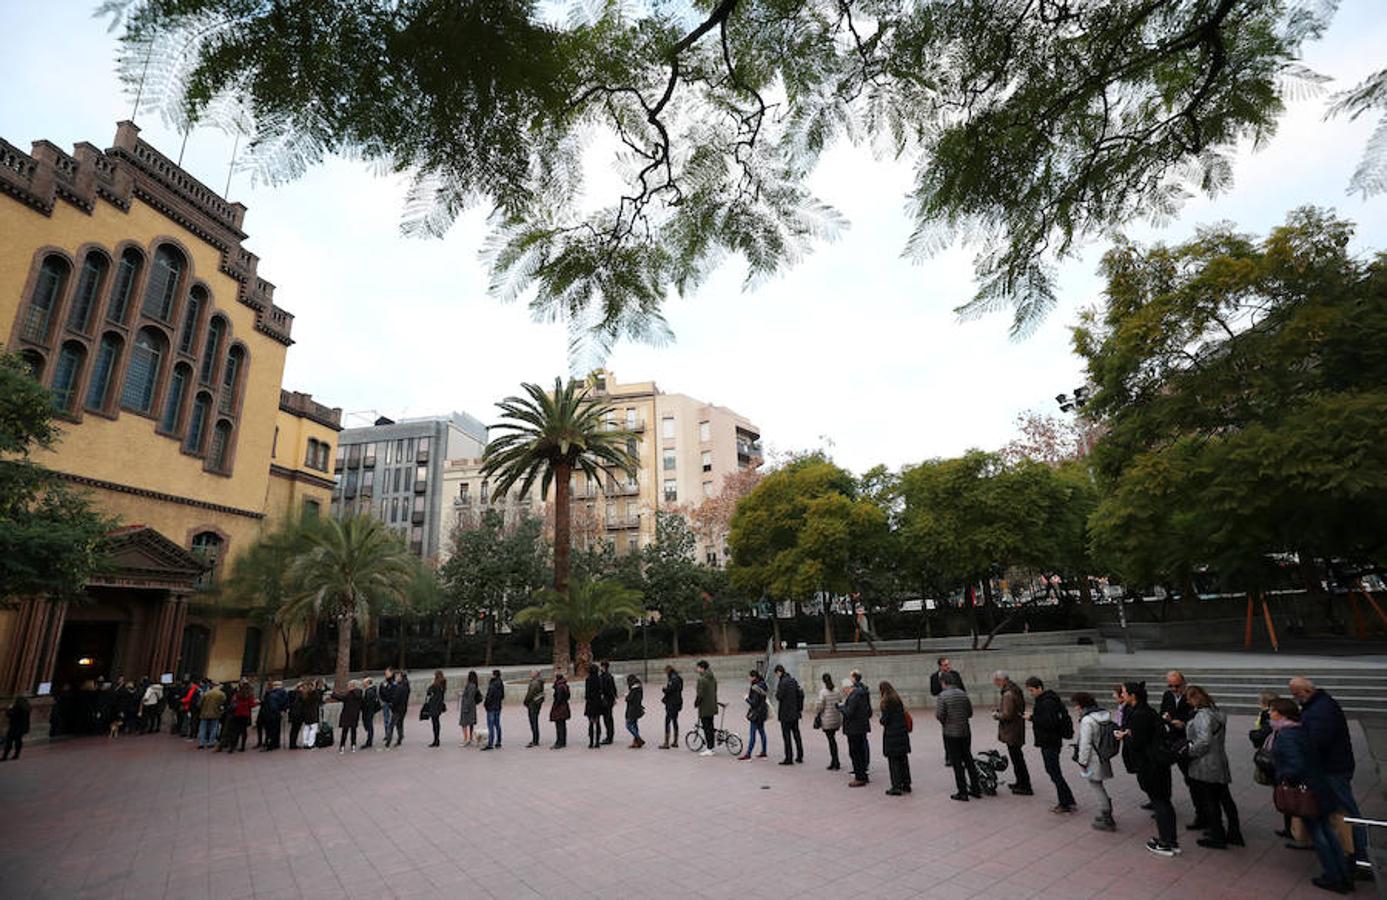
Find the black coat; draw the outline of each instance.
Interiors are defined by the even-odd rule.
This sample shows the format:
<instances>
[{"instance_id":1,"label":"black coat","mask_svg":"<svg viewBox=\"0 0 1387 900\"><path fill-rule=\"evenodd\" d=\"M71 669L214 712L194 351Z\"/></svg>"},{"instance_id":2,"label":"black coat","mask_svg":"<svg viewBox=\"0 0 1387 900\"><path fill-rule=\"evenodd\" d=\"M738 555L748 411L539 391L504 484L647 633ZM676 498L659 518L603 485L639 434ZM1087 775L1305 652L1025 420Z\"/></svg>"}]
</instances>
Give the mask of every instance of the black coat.
<instances>
[{"instance_id":1,"label":"black coat","mask_svg":"<svg viewBox=\"0 0 1387 900\"><path fill-rule=\"evenodd\" d=\"M763 680L758 680L750 685L746 698L748 706L747 717L748 721L755 723L764 723L769 715L769 707L767 699L767 688Z\"/></svg>"},{"instance_id":2,"label":"black coat","mask_svg":"<svg viewBox=\"0 0 1387 900\"><path fill-rule=\"evenodd\" d=\"M1148 704L1140 703L1124 710L1123 729L1129 733L1122 741L1122 756L1125 768L1129 773L1138 774L1154 772L1160 767L1169 768L1170 763L1162 763L1157 757L1155 751L1158 744L1165 743L1164 724L1160 715Z\"/></svg>"},{"instance_id":3,"label":"black coat","mask_svg":"<svg viewBox=\"0 0 1387 900\"><path fill-rule=\"evenodd\" d=\"M31 713L28 707L21 708L13 704L6 712L8 719L7 736L13 738L22 737L30 731L30 723Z\"/></svg>"},{"instance_id":4,"label":"black coat","mask_svg":"<svg viewBox=\"0 0 1387 900\"><path fill-rule=\"evenodd\" d=\"M629 689L626 696L626 704L625 721L632 722L639 720L644 715L643 698L643 687L638 684Z\"/></svg>"},{"instance_id":5,"label":"black coat","mask_svg":"<svg viewBox=\"0 0 1387 900\"><path fill-rule=\"evenodd\" d=\"M883 730L882 745L882 754L887 757L899 757L908 755L911 751L909 732L907 727L904 707L898 703L883 705L879 720Z\"/></svg>"},{"instance_id":6,"label":"black coat","mask_svg":"<svg viewBox=\"0 0 1387 900\"><path fill-rule=\"evenodd\" d=\"M1062 746L1064 738L1061 728L1061 717L1069 717L1063 702L1055 691L1047 689L1035 698L1032 708L1032 727L1035 747L1057 749Z\"/></svg>"},{"instance_id":7,"label":"black coat","mask_svg":"<svg viewBox=\"0 0 1387 900\"><path fill-rule=\"evenodd\" d=\"M344 695L335 695L342 703L338 721L339 728L350 728L358 726L363 704L363 697L361 689L351 689Z\"/></svg>"},{"instance_id":8,"label":"black coat","mask_svg":"<svg viewBox=\"0 0 1387 900\"><path fill-rule=\"evenodd\" d=\"M409 682L405 680L394 685L390 693L389 700L392 716L401 716L407 713L411 689Z\"/></svg>"},{"instance_id":9,"label":"black coat","mask_svg":"<svg viewBox=\"0 0 1387 900\"><path fill-rule=\"evenodd\" d=\"M614 678L609 671L601 670L600 675L601 692L604 709L604 711L610 711L614 708L618 693L617 686Z\"/></svg>"},{"instance_id":10,"label":"black coat","mask_svg":"<svg viewBox=\"0 0 1387 900\"><path fill-rule=\"evenodd\" d=\"M430 683L426 693L426 699L424 705L424 713L426 717L441 716L446 710L446 684Z\"/></svg>"},{"instance_id":11,"label":"black coat","mask_svg":"<svg viewBox=\"0 0 1387 900\"><path fill-rule=\"evenodd\" d=\"M375 684L364 690L362 700L362 712L368 718L372 718L381 707L382 703L380 695L380 690Z\"/></svg>"},{"instance_id":12,"label":"black coat","mask_svg":"<svg viewBox=\"0 0 1387 900\"><path fill-rule=\"evenodd\" d=\"M600 718L606 709L600 670L594 668L590 670L585 680L585 696L584 715L589 718Z\"/></svg>"},{"instance_id":13,"label":"black coat","mask_svg":"<svg viewBox=\"0 0 1387 900\"><path fill-rule=\"evenodd\" d=\"M662 689L662 696L663 704L668 712L677 713L682 709L683 703L682 693L683 689L683 679L678 673L671 673Z\"/></svg>"},{"instance_id":14,"label":"black coat","mask_svg":"<svg viewBox=\"0 0 1387 900\"><path fill-rule=\"evenodd\" d=\"M941 678L942 672L938 670L930 675L930 693L934 696L938 696L944 688ZM961 681L960 675L960 688L966 690Z\"/></svg>"},{"instance_id":15,"label":"black coat","mask_svg":"<svg viewBox=\"0 0 1387 900\"><path fill-rule=\"evenodd\" d=\"M303 694L302 715L302 721L306 724L317 724L320 719L320 715L323 698L321 693L315 689L311 689ZM231 704L227 703L229 709Z\"/></svg>"},{"instance_id":16,"label":"black coat","mask_svg":"<svg viewBox=\"0 0 1387 900\"><path fill-rule=\"evenodd\" d=\"M839 706L843 719L842 729L845 736L864 735L870 732L871 713L869 693L865 687L859 684L850 691L847 697Z\"/></svg>"},{"instance_id":17,"label":"black coat","mask_svg":"<svg viewBox=\"0 0 1387 900\"><path fill-rule=\"evenodd\" d=\"M484 709L490 712L499 712L502 708L504 697L504 681L497 676L490 679L483 703Z\"/></svg>"},{"instance_id":18,"label":"black coat","mask_svg":"<svg viewBox=\"0 0 1387 900\"><path fill-rule=\"evenodd\" d=\"M779 679L776 690L777 710L777 721L782 722L796 722L802 717L804 700L804 695L797 680L787 673Z\"/></svg>"},{"instance_id":19,"label":"black coat","mask_svg":"<svg viewBox=\"0 0 1387 900\"><path fill-rule=\"evenodd\" d=\"M566 681L556 681L553 688L553 702L549 716L550 721L558 722L567 720L571 717L570 704L571 691Z\"/></svg>"}]
</instances>

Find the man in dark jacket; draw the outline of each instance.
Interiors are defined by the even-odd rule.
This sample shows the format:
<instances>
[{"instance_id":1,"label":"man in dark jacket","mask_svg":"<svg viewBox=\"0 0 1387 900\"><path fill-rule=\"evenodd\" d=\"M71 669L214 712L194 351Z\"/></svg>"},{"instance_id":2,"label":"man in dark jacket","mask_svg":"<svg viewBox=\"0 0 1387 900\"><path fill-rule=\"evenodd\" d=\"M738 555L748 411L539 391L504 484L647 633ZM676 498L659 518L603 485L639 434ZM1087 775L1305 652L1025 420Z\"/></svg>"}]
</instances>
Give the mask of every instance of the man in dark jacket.
<instances>
[{"instance_id":1,"label":"man in dark jacket","mask_svg":"<svg viewBox=\"0 0 1387 900\"><path fill-rule=\"evenodd\" d=\"M800 729L800 722L803 712L804 696L803 691L796 679L787 673L783 665L776 665L773 671L778 677L776 690L777 716L781 728L784 747L784 758L779 765L790 765L803 762L803 747ZM792 739L795 751L792 759L791 748Z\"/></svg>"},{"instance_id":2,"label":"man in dark jacket","mask_svg":"<svg viewBox=\"0 0 1387 900\"><path fill-rule=\"evenodd\" d=\"M664 740L659 749L677 748L679 740L678 716L683 704L682 694L683 688L682 678L673 666L667 665L665 669L667 680L662 690L662 701L665 709Z\"/></svg>"},{"instance_id":3,"label":"man in dark jacket","mask_svg":"<svg viewBox=\"0 0 1387 900\"><path fill-rule=\"evenodd\" d=\"M374 683L373 678L367 677L362 680L362 702L361 717L362 725L366 738L361 748L368 749L372 747L374 735L374 720L376 713L382 709L382 702L379 689Z\"/></svg>"},{"instance_id":4,"label":"man in dark jacket","mask_svg":"<svg viewBox=\"0 0 1387 900\"><path fill-rule=\"evenodd\" d=\"M504 696L504 684L500 669L494 669L486 691L483 704L486 715L487 729L487 744L482 750L500 749L502 744L501 714Z\"/></svg>"},{"instance_id":5,"label":"man in dark jacket","mask_svg":"<svg viewBox=\"0 0 1387 900\"><path fill-rule=\"evenodd\" d=\"M540 715L544 701L544 683L539 669L533 669L531 674L523 704L525 706L529 721L532 737L531 741L525 747L534 747L539 746L539 723Z\"/></svg>"},{"instance_id":6,"label":"man in dark jacket","mask_svg":"<svg viewBox=\"0 0 1387 900\"><path fill-rule=\"evenodd\" d=\"M1170 858L1180 854L1174 809L1171 801L1171 764L1168 746L1164 739L1161 715L1147 703L1146 685L1141 682L1128 682L1123 685L1121 701L1123 706L1122 729L1116 732L1122 746L1122 758L1127 771L1136 775L1139 787L1147 794L1157 827L1157 836L1147 842L1147 849L1154 854Z\"/></svg>"},{"instance_id":7,"label":"man in dark jacket","mask_svg":"<svg viewBox=\"0 0 1387 900\"><path fill-rule=\"evenodd\" d=\"M381 710L385 733L388 738L392 732L392 701L395 685L394 671L392 667L386 667L378 692L382 706Z\"/></svg>"},{"instance_id":8,"label":"man in dark jacket","mask_svg":"<svg viewBox=\"0 0 1387 900\"><path fill-rule=\"evenodd\" d=\"M862 787L869 783L869 764L870 760L868 738L871 728L872 713L868 688L858 680L849 679L843 686L847 696L839 706L843 719L843 732L847 740L850 759L853 771L853 780L849 783L849 787Z\"/></svg>"},{"instance_id":9,"label":"man in dark jacket","mask_svg":"<svg viewBox=\"0 0 1387 900\"><path fill-rule=\"evenodd\" d=\"M614 738L614 716L613 712L617 699L618 694L615 680L610 671L610 664L609 660L603 660L600 665L600 680L602 691L602 719L605 730L605 738L600 742L604 745L612 745Z\"/></svg>"},{"instance_id":10,"label":"man in dark jacket","mask_svg":"<svg viewBox=\"0 0 1387 900\"><path fill-rule=\"evenodd\" d=\"M1045 688L1041 679L1033 676L1026 679L1026 689L1032 699L1032 712L1025 717L1031 721L1035 745L1040 749L1046 772L1054 784L1057 791L1057 805L1050 811L1057 814L1074 812L1076 801L1063 775L1060 762L1060 752L1064 740L1073 736L1073 723L1058 694Z\"/></svg>"},{"instance_id":11,"label":"man in dark jacket","mask_svg":"<svg viewBox=\"0 0 1387 900\"><path fill-rule=\"evenodd\" d=\"M941 675L942 691L936 699L935 716L940 723L950 761L955 777L956 791L951 798L957 801L968 802L970 798L981 798L980 782L976 764L971 751L971 731L970 720L973 714L971 701L963 690L961 677L955 672L946 672Z\"/></svg>"},{"instance_id":12,"label":"man in dark jacket","mask_svg":"<svg viewBox=\"0 0 1387 900\"><path fill-rule=\"evenodd\" d=\"M282 717L289 704L289 698L280 681L274 681L263 699L262 708L264 719L265 742L261 752L267 752L281 748Z\"/></svg>"},{"instance_id":13,"label":"man in dark jacket","mask_svg":"<svg viewBox=\"0 0 1387 900\"><path fill-rule=\"evenodd\" d=\"M401 670L394 673L394 678L389 695L390 716L386 734L385 748L390 749L393 734L396 748L403 743L403 727L408 711L409 697L411 689L406 673Z\"/></svg>"},{"instance_id":14,"label":"man in dark jacket","mask_svg":"<svg viewBox=\"0 0 1387 900\"><path fill-rule=\"evenodd\" d=\"M1196 818L1187 826L1191 830L1200 830L1207 827L1203 814L1205 805L1197 794L1197 788L1188 776L1190 757L1185 753L1178 750L1185 741L1186 727L1196 713L1185 695L1188 685L1184 675L1179 670L1170 670L1165 677L1167 687L1162 696L1159 712L1164 724L1164 738L1174 751L1175 764L1181 772L1192 802Z\"/></svg>"},{"instance_id":15,"label":"man in dark jacket","mask_svg":"<svg viewBox=\"0 0 1387 900\"><path fill-rule=\"evenodd\" d=\"M952 672L951 662L948 657L938 657L936 671L930 675L930 694L937 698L946 686L943 682L943 676L947 673ZM949 741L943 741L945 752L945 765L950 766L952 761L949 757ZM962 680L960 675L960 689L967 691L962 685Z\"/></svg>"},{"instance_id":16,"label":"man in dark jacket","mask_svg":"<svg viewBox=\"0 0 1387 900\"><path fill-rule=\"evenodd\" d=\"M1006 746L1015 775L1015 781L1007 786L1013 794L1028 796L1034 794L1024 754L1026 701L1021 689L1009 676L1007 672L998 670L993 675L993 682L1000 692L999 703L993 717L998 721L998 740Z\"/></svg>"},{"instance_id":17,"label":"man in dark jacket","mask_svg":"<svg viewBox=\"0 0 1387 900\"><path fill-rule=\"evenodd\" d=\"M1309 743L1318 757L1327 785L1339 807L1347 817L1359 817L1360 813L1352 788L1352 780L1356 765L1345 715L1336 700L1326 692L1317 688L1309 678L1297 677L1289 681L1289 691L1301 708L1301 728L1305 730ZM1365 826L1353 826L1353 852L1356 860L1367 860L1367 835Z\"/></svg>"}]
</instances>

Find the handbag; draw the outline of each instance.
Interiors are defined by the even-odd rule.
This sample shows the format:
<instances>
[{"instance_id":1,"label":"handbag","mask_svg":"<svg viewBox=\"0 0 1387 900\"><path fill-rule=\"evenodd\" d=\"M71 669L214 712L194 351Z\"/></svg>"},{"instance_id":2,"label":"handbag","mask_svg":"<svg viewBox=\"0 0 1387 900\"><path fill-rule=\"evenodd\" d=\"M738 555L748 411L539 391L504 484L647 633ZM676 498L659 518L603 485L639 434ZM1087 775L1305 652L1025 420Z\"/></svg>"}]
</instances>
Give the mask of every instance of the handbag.
<instances>
[{"instance_id":1,"label":"handbag","mask_svg":"<svg viewBox=\"0 0 1387 900\"><path fill-rule=\"evenodd\" d=\"M1273 802L1276 809L1285 815L1306 819L1317 819L1320 815L1319 804L1313 792L1305 784L1293 784L1283 781L1275 786L1273 794Z\"/></svg>"},{"instance_id":2,"label":"handbag","mask_svg":"<svg viewBox=\"0 0 1387 900\"><path fill-rule=\"evenodd\" d=\"M822 713L816 713L811 727L815 730L822 730Z\"/></svg>"},{"instance_id":3,"label":"handbag","mask_svg":"<svg viewBox=\"0 0 1387 900\"><path fill-rule=\"evenodd\" d=\"M1254 768L1253 778L1255 783L1267 786L1275 785L1273 756L1269 747L1264 746L1255 751L1253 758Z\"/></svg>"},{"instance_id":4,"label":"handbag","mask_svg":"<svg viewBox=\"0 0 1387 900\"><path fill-rule=\"evenodd\" d=\"M913 732L913 718L908 710L903 710L905 723L908 734Z\"/></svg>"}]
</instances>

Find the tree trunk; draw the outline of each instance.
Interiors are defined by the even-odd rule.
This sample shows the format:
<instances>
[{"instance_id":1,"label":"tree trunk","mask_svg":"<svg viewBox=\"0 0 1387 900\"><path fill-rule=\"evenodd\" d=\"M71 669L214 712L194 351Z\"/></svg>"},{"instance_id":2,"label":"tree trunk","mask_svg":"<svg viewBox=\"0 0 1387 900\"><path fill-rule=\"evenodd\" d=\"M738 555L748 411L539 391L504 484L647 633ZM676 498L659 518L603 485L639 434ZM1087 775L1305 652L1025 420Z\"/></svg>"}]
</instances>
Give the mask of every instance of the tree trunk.
<instances>
[{"instance_id":1,"label":"tree trunk","mask_svg":"<svg viewBox=\"0 0 1387 900\"><path fill-rule=\"evenodd\" d=\"M445 668L451 668L452 666L454 641L457 630L457 626L456 619L445 625Z\"/></svg>"},{"instance_id":2,"label":"tree trunk","mask_svg":"<svg viewBox=\"0 0 1387 900\"><path fill-rule=\"evenodd\" d=\"M672 627L672 656L676 658L678 657L680 652L679 647L679 626L675 623Z\"/></svg>"},{"instance_id":3,"label":"tree trunk","mask_svg":"<svg viewBox=\"0 0 1387 900\"><path fill-rule=\"evenodd\" d=\"M823 614L825 634L825 642L829 645L830 652L837 653L836 640L833 627L832 615L831 596L826 592L821 592L823 597Z\"/></svg>"},{"instance_id":4,"label":"tree trunk","mask_svg":"<svg viewBox=\"0 0 1387 900\"><path fill-rule=\"evenodd\" d=\"M567 461L561 461L555 467L555 538L554 555L555 589L566 601L569 584L571 561L571 504L570 479L573 469ZM570 669L569 642L569 629L567 624L555 621L554 626L554 639L553 660L556 671L568 673Z\"/></svg>"},{"instance_id":5,"label":"tree trunk","mask_svg":"<svg viewBox=\"0 0 1387 900\"><path fill-rule=\"evenodd\" d=\"M576 647L576 655L574 661L575 670L574 677L578 679L585 678L592 662L592 651L591 640L578 640Z\"/></svg>"},{"instance_id":6,"label":"tree trunk","mask_svg":"<svg viewBox=\"0 0 1387 900\"><path fill-rule=\"evenodd\" d=\"M333 691L345 691L350 667L350 659L353 616L349 615L338 616L337 656L334 676Z\"/></svg>"},{"instance_id":7,"label":"tree trunk","mask_svg":"<svg viewBox=\"0 0 1387 900\"><path fill-rule=\"evenodd\" d=\"M776 605L776 601L771 600L772 635L772 639L775 650L778 650L781 643L780 627ZM727 654L725 638L723 652Z\"/></svg>"},{"instance_id":8,"label":"tree trunk","mask_svg":"<svg viewBox=\"0 0 1387 900\"><path fill-rule=\"evenodd\" d=\"M970 584L965 588L964 601L968 608L968 619L970 631L972 638L972 649L976 650L978 646L979 634L979 626L976 602L976 594L974 585Z\"/></svg>"},{"instance_id":9,"label":"tree trunk","mask_svg":"<svg viewBox=\"0 0 1387 900\"><path fill-rule=\"evenodd\" d=\"M538 654L541 649L543 627L542 623L536 622L533 633L533 653Z\"/></svg>"},{"instance_id":10,"label":"tree trunk","mask_svg":"<svg viewBox=\"0 0 1387 900\"><path fill-rule=\"evenodd\" d=\"M275 626L281 640L284 651L284 657L282 671L285 675L289 674L291 666L291 661L290 638L288 628L280 623L276 622Z\"/></svg>"},{"instance_id":11,"label":"tree trunk","mask_svg":"<svg viewBox=\"0 0 1387 900\"><path fill-rule=\"evenodd\" d=\"M492 662L494 639L494 629L492 626L492 617L488 615L484 623L485 640L484 661L484 667L491 667Z\"/></svg>"}]
</instances>

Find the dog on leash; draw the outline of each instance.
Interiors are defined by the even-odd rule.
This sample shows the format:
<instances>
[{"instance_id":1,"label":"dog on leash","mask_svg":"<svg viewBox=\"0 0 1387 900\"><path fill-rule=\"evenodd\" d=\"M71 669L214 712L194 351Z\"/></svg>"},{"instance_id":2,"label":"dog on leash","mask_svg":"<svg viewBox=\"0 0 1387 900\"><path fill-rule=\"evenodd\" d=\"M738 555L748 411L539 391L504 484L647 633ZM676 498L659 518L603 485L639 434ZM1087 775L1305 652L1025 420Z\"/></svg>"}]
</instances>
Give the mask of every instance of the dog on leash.
<instances>
[{"instance_id":1,"label":"dog on leash","mask_svg":"<svg viewBox=\"0 0 1387 900\"><path fill-rule=\"evenodd\" d=\"M122 723L122 716L116 715L110 721L108 732L108 736L113 739L119 736Z\"/></svg>"}]
</instances>

